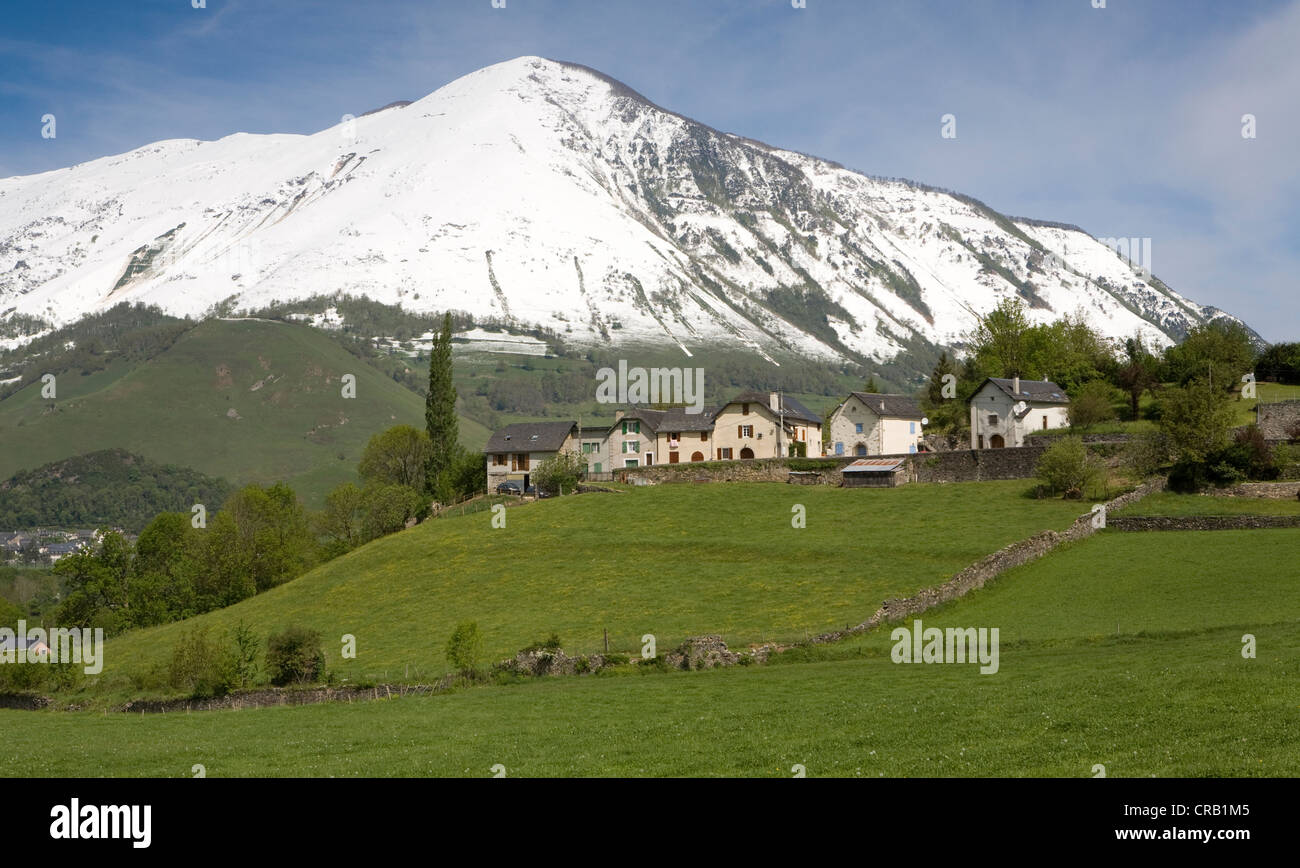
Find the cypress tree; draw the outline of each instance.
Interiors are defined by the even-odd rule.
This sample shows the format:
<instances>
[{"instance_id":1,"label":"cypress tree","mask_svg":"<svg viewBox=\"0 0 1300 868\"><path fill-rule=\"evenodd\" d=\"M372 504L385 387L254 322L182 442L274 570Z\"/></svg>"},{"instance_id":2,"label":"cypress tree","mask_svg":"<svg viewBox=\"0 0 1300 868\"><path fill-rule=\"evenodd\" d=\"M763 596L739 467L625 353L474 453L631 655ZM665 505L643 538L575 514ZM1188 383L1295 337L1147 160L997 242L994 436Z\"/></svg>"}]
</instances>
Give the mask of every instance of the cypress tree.
<instances>
[{"instance_id":1,"label":"cypress tree","mask_svg":"<svg viewBox=\"0 0 1300 868\"><path fill-rule=\"evenodd\" d=\"M441 333L435 336L430 354L429 381L425 412L427 430L432 446L429 458L426 480L429 492L440 499L446 499L449 494L447 488L448 474L459 455L458 424L455 408L457 396L453 381L451 334L452 330L450 313L445 314Z\"/></svg>"}]
</instances>

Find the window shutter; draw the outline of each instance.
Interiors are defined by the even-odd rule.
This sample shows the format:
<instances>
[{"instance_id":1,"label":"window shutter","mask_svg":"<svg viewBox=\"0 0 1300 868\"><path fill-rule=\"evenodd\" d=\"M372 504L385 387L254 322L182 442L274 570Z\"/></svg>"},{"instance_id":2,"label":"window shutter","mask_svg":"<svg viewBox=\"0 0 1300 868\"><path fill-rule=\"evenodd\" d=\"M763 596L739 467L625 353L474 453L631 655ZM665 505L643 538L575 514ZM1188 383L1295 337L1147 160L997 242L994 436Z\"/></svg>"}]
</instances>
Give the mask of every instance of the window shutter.
<instances>
[{"instance_id":1,"label":"window shutter","mask_svg":"<svg viewBox=\"0 0 1300 868\"><path fill-rule=\"evenodd\" d=\"M737 427L737 437L742 439L743 435L743 426L739 425Z\"/></svg>"}]
</instances>

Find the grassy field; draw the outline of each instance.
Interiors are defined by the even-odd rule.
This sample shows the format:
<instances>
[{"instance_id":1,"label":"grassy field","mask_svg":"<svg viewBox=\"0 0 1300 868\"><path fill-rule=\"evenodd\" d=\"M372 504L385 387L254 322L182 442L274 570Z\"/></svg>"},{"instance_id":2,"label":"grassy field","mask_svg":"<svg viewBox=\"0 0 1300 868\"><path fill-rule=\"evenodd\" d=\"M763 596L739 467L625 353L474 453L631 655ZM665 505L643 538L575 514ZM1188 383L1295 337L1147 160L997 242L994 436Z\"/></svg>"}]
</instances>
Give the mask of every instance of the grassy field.
<instances>
[{"instance_id":1,"label":"grassy field","mask_svg":"<svg viewBox=\"0 0 1300 868\"><path fill-rule=\"evenodd\" d=\"M398 423L423 425L423 399L350 354L328 336L305 326L257 320L228 321L208 320L186 333L166 352L140 365L116 364L86 377L68 373L59 378L57 401L42 400L38 383L0 402L0 480L19 470L103 448L122 447L158 462L187 466L238 484L288 481L310 506L319 506L329 488L355 477L355 467L369 436ZM480 448L489 432L476 423L462 421L461 438L468 447ZM356 398L342 398L340 377L350 373L356 376Z\"/></svg>"},{"instance_id":2,"label":"grassy field","mask_svg":"<svg viewBox=\"0 0 1300 868\"><path fill-rule=\"evenodd\" d=\"M443 647L458 621L475 620L484 634L484 660L494 662L556 631L571 654L599 652L607 628L612 651L639 652L642 634L653 634L664 651L689 636L719 632L730 645L795 640L866 620L882 602L933 585L1006 544L1045 529L1063 529L1084 509L1077 503L1027 498L1028 480L872 490L766 484L664 485L606 494L588 494L507 508L507 527L493 529L491 512L439 519L375 542L257 597L186 622L127 634L109 643L104 673L88 694L120 698L140 690L130 680L167 661L178 636L193 624L219 631L244 621L262 636L295 622L321 631L330 668L346 679L427 681L448 671ZM341 660L340 636L357 636L358 659ZM792 506L805 506L807 528L792 528Z\"/></svg>"},{"instance_id":3,"label":"grassy field","mask_svg":"<svg viewBox=\"0 0 1300 868\"><path fill-rule=\"evenodd\" d=\"M784 657L783 663L700 672L551 679L424 698L223 712L139 716L80 712L0 712L7 736L0 748L0 774L30 776L113 775L190 776L193 763L204 763L208 776L271 775L489 776L498 762L513 776L788 776L797 762L812 776L1092 776L1100 763L1109 777L1184 776L1294 776L1300 773L1300 696L1294 688L1300 645L1300 583L1281 555L1296 551L1300 530L1140 534L1103 533L1007 574L991 586L924 616L926 626L987 626L1001 629L999 672L985 676L972 665L898 665L891 662L889 631ZM1242 634L1249 632L1259 641L1257 659L1242 658Z\"/></svg>"},{"instance_id":4,"label":"grassy field","mask_svg":"<svg viewBox=\"0 0 1300 868\"><path fill-rule=\"evenodd\" d=\"M1254 514L1271 515L1300 515L1300 500L1244 497L1226 497L1168 492L1158 492L1116 512L1116 516L1181 516Z\"/></svg>"}]
</instances>

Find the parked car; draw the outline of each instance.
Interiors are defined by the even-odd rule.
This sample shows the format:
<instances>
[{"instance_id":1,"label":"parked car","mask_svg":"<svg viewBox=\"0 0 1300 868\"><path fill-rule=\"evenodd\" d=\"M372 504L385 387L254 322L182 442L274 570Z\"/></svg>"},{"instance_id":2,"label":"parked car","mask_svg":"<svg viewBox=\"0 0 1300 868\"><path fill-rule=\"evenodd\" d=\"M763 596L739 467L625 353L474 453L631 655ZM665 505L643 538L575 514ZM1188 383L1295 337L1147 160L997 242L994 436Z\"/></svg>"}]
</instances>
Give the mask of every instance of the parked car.
<instances>
[{"instance_id":1,"label":"parked car","mask_svg":"<svg viewBox=\"0 0 1300 868\"><path fill-rule=\"evenodd\" d=\"M517 482L511 481L506 481L499 484L496 489L497 494L504 494L521 495L523 492L521 487Z\"/></svg>"}]
</instances>

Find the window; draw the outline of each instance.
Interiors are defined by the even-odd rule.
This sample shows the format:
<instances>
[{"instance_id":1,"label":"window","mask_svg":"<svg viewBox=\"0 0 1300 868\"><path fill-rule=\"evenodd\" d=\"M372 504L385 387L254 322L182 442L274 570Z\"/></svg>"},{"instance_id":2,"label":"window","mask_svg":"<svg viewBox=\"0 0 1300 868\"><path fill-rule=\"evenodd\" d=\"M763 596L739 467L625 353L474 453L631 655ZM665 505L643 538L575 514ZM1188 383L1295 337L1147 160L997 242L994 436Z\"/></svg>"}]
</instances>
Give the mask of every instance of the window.
<instances>
[{"instance_id":1,"label":"window","mask_svg":"<svg viewBox=\"0 0 1300 868\"><path fill-rule=\"evenodd\" d=\"M998 425L998 414L988 414L988 425Z\"/></svg>"},{"instance_id":2,"label":"window","mask_svg":"<svg viewBox=\"0 0 1300 868\"><path fill-rule=\"evenodd\" d=\"M638 453L640 444L639 441L622 441L622 453Z\"/></svg>"},{"instance_id":3,"label":"window","mask_svg":"<svg viewBox=\"0 0 1300 868\"><path fill-rule=\"evenodd\" d=\"M863 433L863 423L855 423L855 433L859 434Z\"/></svg>"},{"instance_id":4,"label":"window","mask_svg":"<svg viewBox=\"0 0 1300 868\"><path fill-rule=\"evenodd\" d=\"M728 447L729 448L722 448L718 449L718 456L719 460L728 460L732 459L732 448Z\"/></svg>"},{"instance_id":5,"label":"window","mask_svg":"<svg viewBox=\"0 0 1300 868\"><path fill-rule=\"evenodd\" d=\"M495 466L502 466L506 465L507 461L505 454L495 454L493 457L493 462Z\"/></svg>"},{"instance_id":6,"label":"window","mask_svg":"<svg viewBox=\"0 0 1300 868\"><path fill-rule=\"evenodd\" d=\"M844 455L844 444L841 442L835 442L835 455L840 456Z\"/></svg>"},{"instance_id":7,"label":"window","mask_svg":"<svg viewBox=\"0 0 1300 868\"><path fill-rule=\"evenodd\" d=\"M709 438L709 433L706 431L701 431L700 436L701 442L708 442Z\"/></svg>"},{"instance_id":8,"label":"window","mask_svg":"<svg viewBox=\"0 0 1300 868\"><path fill-rule=\"evenodd\" d=\"M630 434L640 434L640 428L639 421L635 420L626 420L622 422L622 433L625 435Z\"/></svg>"},{"instance_id":9,"label":"window","mask_svg":"<svg viewBox=\"0 0 1300 868\"><path fill-rule=\"evenodd\" d=\"M916 422L909 422L909 434L916 434Z\"/></svg>"},{"instance_id":10,"label":"window","mask_svg":"<svg viewBox=\"0 0 1300 868\"><path fill-rule=\"evenodd\" d=\"M597 462L594 464L594 468L593 472L598 474L603 472L602 469L602 462Z\"/></svg>"},{"instance_id":11,"label":"window","mask_svg":"<svg viewBox=\"0 0 1300 868\"><path fill-rule=\"evenodd\" d=\"M741 438L753 437L753 425L740 425L738 428L738 437Z\"/></svg>"}]
</instances>

